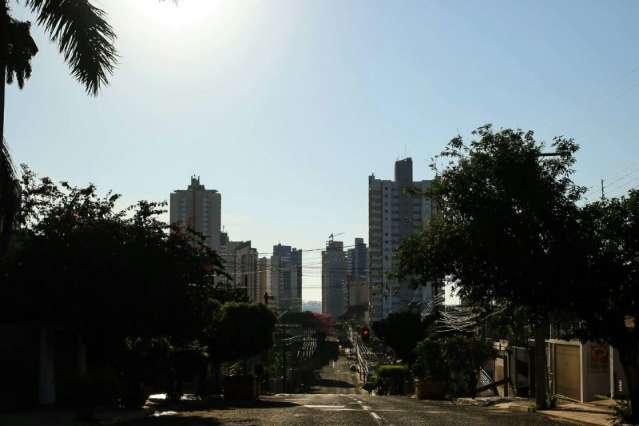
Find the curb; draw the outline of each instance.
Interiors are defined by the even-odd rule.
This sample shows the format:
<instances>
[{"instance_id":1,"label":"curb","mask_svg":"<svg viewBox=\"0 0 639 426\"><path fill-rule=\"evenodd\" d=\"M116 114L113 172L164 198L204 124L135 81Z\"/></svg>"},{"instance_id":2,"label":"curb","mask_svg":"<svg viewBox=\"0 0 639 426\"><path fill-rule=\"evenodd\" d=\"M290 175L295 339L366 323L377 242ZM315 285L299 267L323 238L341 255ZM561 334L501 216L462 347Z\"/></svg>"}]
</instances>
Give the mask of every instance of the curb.
<instances>
[{"instance_id":1,"label":"curb","mask_svg":"<svg viewBox=\"0 0 639 426\"><path fill-rule=\"evenodd\" d=\"M599 422L587 421L580 419L579 420L568 417L563 416L558 414L562 410L540 410L536 412L545 416L564 421L574 424L592 426L606 426L614 424L612 418L614 415L612 414L607 415L611 418L604 423Z\"/></svg>"}]
</instances>

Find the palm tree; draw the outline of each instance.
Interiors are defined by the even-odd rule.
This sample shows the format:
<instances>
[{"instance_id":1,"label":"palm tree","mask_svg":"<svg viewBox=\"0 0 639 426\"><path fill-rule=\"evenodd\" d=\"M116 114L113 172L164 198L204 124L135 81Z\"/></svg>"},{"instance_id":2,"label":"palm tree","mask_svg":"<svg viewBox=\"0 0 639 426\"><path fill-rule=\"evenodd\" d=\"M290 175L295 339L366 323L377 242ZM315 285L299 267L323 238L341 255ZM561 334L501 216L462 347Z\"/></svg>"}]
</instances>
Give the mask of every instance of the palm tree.
<instances>
[{"instance_id":1,"label":"palm tree","mask_svg":"<svg viewBox=\"0 0 639 426\"><path fill-rule=\"evenodd\" d=\"M116 64L117 55L114 45L115 33L106 20L104 11L94 6L87 0L21 0L20 3L28 8L36 17L36 23L43 26L52 41L57 42L60 51L71 68L71 74L83 85L89 94L96 95L101 87L107 84ZM25 81L31 77L31 59L38 53L38 48L30 33L31 23L17 20L10 15L9 0L0 0L0 256L3 252L2 243L6 230L12 228L12 203L5 204L5 200L15 199L9 195L14 192L15 178L4 140L5 85L16 81L21 89L24 85Z\"/></svg>"},{"instance_id":2,"label":"palm tree","mask_svg":"<svg viewBox=\"0 0 639 426\"><path fill-rule=\"evenodd\" d=\"M20 203L20 188L11 161L8 150L4 141L0 141L0 257L4 254L8 247L10 238L13 230L13 221L18 211Z\"/></svg>"}]
</instances>

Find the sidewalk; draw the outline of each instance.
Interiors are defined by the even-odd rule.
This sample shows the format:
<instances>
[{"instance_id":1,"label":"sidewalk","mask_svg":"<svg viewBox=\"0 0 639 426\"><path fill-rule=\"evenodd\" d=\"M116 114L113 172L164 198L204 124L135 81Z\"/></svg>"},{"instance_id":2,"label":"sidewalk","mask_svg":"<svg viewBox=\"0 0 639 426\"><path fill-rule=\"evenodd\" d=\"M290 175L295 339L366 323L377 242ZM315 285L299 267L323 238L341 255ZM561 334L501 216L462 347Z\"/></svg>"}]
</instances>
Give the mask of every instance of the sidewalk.
<instances>
[{"instance_id":1,"label":"sidewalk","mask_svg":"<svg viewBox=\"0 0 639 426\"><path fill-rule=\"evenodd\" d=\"M608 426L612 424L614 417L614 405L616 404L614 400L604 400L587 403L561 402L556 409L542 410L537 411L537 413L559 420L582 425L601 426ZM477 398L461 398L456 400L456 404L463 405L473 405L487 407L494 410L503 410L521 412L534 411L535 403L533 399L521 398L481 397Z\"/></svg>"},{"instance_id":2,"label":"sidewalk","mask_svg":"<svg viewBox=\"0 0 639 426\"><path fill-rule=\"evenodd\" d=\"M35 410L0 414L0 426L7 426L87 426L99 424L100 425L114 425L121 422L137 420L141 419L149 415L149 410L110 409L100 410L96 410L95 416L96 416L95 422L87 422L76 419L77 415L77 411L73 410L55 409L39 409Z\"/></svg>"},{"instance_id":3,"label":"sidewalk","mask_svg":"<svg viewBox=\"0 0 639 426\"><path fill-rule=\"evenodd\" d=\"M613 423L615 412L613 408L616 404L614 400L605 400L587 403L560 403L556 409L550 410L540 410L539 413L555 418L575 422L579 424L588 425L607 426Z\"/></svg>"}]
</instances>

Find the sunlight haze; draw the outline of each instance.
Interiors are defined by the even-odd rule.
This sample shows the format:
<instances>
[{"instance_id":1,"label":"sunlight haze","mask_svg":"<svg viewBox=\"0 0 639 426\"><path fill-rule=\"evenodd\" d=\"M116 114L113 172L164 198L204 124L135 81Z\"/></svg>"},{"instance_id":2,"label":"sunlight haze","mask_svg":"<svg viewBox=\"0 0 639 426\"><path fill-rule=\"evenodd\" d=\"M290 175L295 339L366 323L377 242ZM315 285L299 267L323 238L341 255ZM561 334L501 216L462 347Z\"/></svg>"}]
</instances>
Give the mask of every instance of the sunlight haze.
<instances>
[{"instance_id":1,"label":"sunlight haze","mask_svg":"<svg viewBox=\"0 0 639 426\"><path fill-rule=\"evenodd\" d=\"M486 123L534 130L546 142L558 135L573 137L581 146L575 181L590 188L590 199L601 195L600 179L613 180L638 169L639 110L639 3L634 1L597 2L593 1L492 1L442 2L418 1L180 0L178 4L153 0L102 0L95 4L105 9L118 37L119 64L110 82L94 99L70 76L61 56L36 25L32 28L41 51L33 60L33 76L20 91L15 83L7 87L5 135L16 164L26 163L38 174L80 185L93 181L103 193L111 189L122 194L125 205L140 199L167 200L171 191L186 188L193 174L208 188L222 193L222 224L232 240L250 240L259 252L269 253L277 242L303 249L321 249L332 232L348 246L359 236L368 244L368 175L391 180L395 159L412 156L415 179L430 179L429 161L457 133L469 138L470 131ZM320 300L320 251L304 253L304 300ZM639 183L639 174L610 187L611 196ZM16 16L34 19L17 8Z\"/></svg>"}]
</instances>

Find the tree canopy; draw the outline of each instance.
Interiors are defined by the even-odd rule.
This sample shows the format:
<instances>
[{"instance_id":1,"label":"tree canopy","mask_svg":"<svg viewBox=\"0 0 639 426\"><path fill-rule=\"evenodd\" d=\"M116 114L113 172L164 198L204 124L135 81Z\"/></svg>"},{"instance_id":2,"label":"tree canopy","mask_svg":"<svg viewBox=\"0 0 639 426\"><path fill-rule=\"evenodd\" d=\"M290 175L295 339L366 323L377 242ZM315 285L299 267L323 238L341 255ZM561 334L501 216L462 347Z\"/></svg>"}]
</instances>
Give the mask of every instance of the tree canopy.
<instances>
[{"instance_id":1,"label":"tree canopy","mask_svg":"<svg viewBox=\"0 0 639 426\"><path fill-rule=\"evenodd\" d=\"M257 354L273 346L273 333L276 321L275 315L263 304L255 304L230 302L223 305L216 320L215 331L211 337L209 348L216 360L220 362L246 358Z\"/></svg>"},{"instance_id":2,"label":"tree canopy","mask_svg":"<svg viewBox=\"0 0 639 426\"><path fill-rule=\"evenodd\" d=\"M396 356L404 362L411 364L415 356L414 350L418 342L425 338L428 334L433 319L429 317L423 321L420 314L412 310L405 310L399 312L391 313L387 318L374 322L372 326L375 335L380 339L394 351Z\"/></svg>"},{"instance_id":3,"label":"tree canopy","mask_svg":"<svg viewBox=\"0 0 639 426\"><path fill-rule=\"evenodd\" d=\"M630 393L632 412L629 419L634 423L639 423L639 329L636 324L639 314L639 191L633 190L626 196L594 202L583 207L580 220L583 263L583 272L579 290L573 296L573 308L578 314L579 321L574 330L584 340L604 341L612 345L618 352L625 371Z\"/></svg>"},{"instance_id":4,"label":"tree canopy","mask_svg":"<svg viewBox=\"0 0 639 426\"><path fill-rule=\"evenodd\" d=\"M115 67L117 55L114 45L116 35L106 18L105 12L87 0L62 1L58 0L24 0L23 5L36 15L36 24L41 25L52 41L57 43L60 52L71 69L71 74L84 85L88 93L96 95L101 87L108 83L108 79ZM26 81L31 77L31 61L38 51L37 46L31 35L31 23L15 19L11 16L8 1L4 0L0 2L0 31L3 37L0 47L0 68L6 71L6 83L17 81L21 89Z\"/></svg>"},{"instance_id":5,"label":"tree canopy","mask_svg":"<svg viewBox=\"0 0 639 426\"><path fill-rule=\"evenodd\" d=\"M571 139L556 137L550 146L535 140L533 132L507 129L496 132L487 124L472 133L479 138L466 145L460 137L453 139L438 159L448 161L436 180L434 195L439 213L420 234L408 239L399 250L399 270L401 275L424 281L448 277L457 281L461 297L477 303L489 304L496 301L516 306L528 306L530 313L544 317L556 299L556 282L574 279L574 263L566 260L571 253L577 231L574 225L578 212L577 202L585 191L571 180L578 145ZM544 156L546 149L550 149L554 156Z\"/></svg>"},{"instance_id":6,"label":"tree canopy","mask_svg":"<svg viewBox=\"0 0 639 426\"><path fill-rule=\"evenodd\" d=\"M136 336L180 335L191 339L204 327L215 288L214 276L223 273L219 256L203 244L199 237L181 232L168 232L167 225L157 219L163 208L162 203L142 202L125 210L116 210L115 205L119 196L111 193L100 197L92 185L82 188L74 187L65 182L58 185L47 178L38 179L26 169L22 179L23 203L17 218L20 230L16 243L3 265L3 302L11 301L2 310L4 319L59 324L92 335L96 330L108 331L113 337Z\"/></svg>"},{"instance_id":7,"label":"tree canopy","mask_svg":"<svg viewBox=\"0 0 639 426\"><path fill-rule=\"evenodd\" d=\"M572 182L573 167L578 146L572 139L557 136L549 146L535 139L534 132L509 129L494 131L489 124L472 132L476 139L466 144L461 137L453 138L433 164L437 176L432 195L438 212L421 233L404 241L399 251L398 275L412 279L417 284L447 278L455 282L461 298L465 301L487 307L497 304L501 307L525 309L529 322L536 328L537 362L545 365L544 333L552 313L563 312L579 278L578 222L579 210L577 204L586 190ZM539 368L537 403L544 405L545 376ZM443 170L438 169L443 161Z\"/></svg>"}]
</instances>

